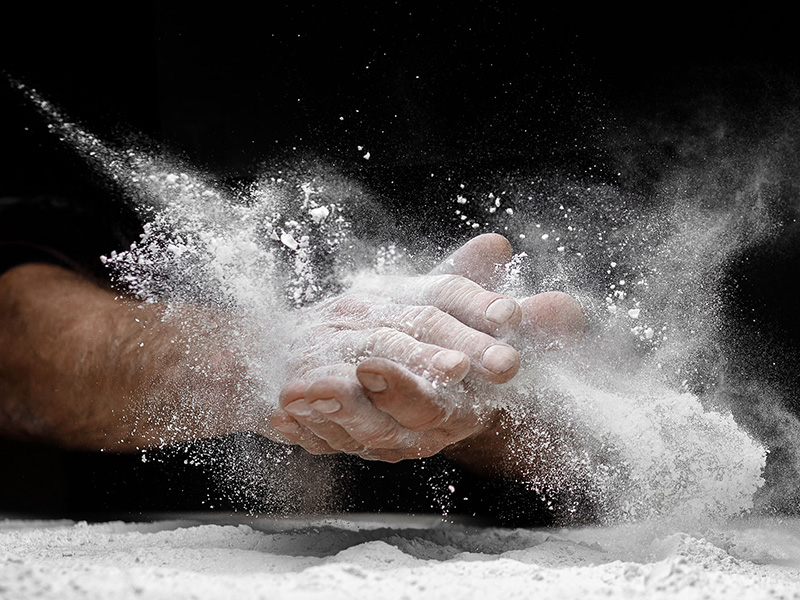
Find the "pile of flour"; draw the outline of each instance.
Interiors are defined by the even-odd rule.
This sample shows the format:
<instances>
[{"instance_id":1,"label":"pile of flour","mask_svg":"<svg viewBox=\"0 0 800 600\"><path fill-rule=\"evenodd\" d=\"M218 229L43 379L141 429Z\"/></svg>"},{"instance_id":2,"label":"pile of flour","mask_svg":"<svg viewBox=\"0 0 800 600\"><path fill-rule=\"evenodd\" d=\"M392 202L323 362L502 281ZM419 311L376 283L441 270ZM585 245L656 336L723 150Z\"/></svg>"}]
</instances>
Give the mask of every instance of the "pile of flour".
<instances>
[{"instance_id":1,"label":"pile of flour","mask_svg":"<svg viewBox=\"0 0 800 600\"><path fill-rule=\"evenodd\" d=\"M744 520L684 533L647 523L615 527L557 530L502 530L419 520L282 522L268 519L250 519L246 525L216 514L217 525L192 520L93 524L65 522L0 521L0 596L4 598L56 598L64 600L91 598L376 598L608 598L700 598L781 599L800 598L800 523L795 521Z\"/></svg>"}]
</instances>

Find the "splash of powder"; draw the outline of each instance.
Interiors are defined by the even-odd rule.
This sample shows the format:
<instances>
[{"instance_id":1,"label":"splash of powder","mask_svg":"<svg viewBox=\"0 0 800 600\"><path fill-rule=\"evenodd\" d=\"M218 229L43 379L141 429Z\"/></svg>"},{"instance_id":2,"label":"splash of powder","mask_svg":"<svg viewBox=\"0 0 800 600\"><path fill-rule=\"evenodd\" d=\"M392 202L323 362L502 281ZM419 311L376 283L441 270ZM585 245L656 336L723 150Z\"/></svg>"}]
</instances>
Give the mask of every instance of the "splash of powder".
<instances>
[{"instance_id":1,"label":"splash of powder","mask_svg":"<svg viewBox=\"0 0 800 600\"><path fill-rule=\"evenodd\" d=\"M731 516L751 509L753 495L762 484L765 450L738 427L728 413L707 407L686 386L695 385L700 393L713 384L718 364L697 365L714 345L720 328L718 305L719 275L734 252L756 233L764 235L765 210L744 193L733 207L701 209L679 194L665 196L642 210L618 188L560 179L506 182L479 199L462 187L456 198L460 218L471 230L501 231L516 241L522 250L507 268L506 291L521 295L556 287L583 299L595 322L593 333L571 360L543 361L526 370L499 400L520 424L529 426L528 443L512 449L518 461L530 465L529 487L552 493L563 489L588 493L609 518L646 518L688 513L702 518ZM238 311L244 316L241 340L250 375L259 382L265 402L273 402L285 367L274 343L290 333L291 313L287 310L341 291L365 261L350 250L364 245L351 235L353 186L336 177L263 176L255 185L236 191L212 183L194 171L140 151L112 149L67 120L31 90L25 90L50 120L50 127L126 190L139 206L146 223L139 243L106 258L121 284L145 302L196 302ZM396 240L393 245L367 248L372 274L386 272L396 258L410 254ZM537 466L551 450L561 466L543 475ZM469 217L468 209L484 212Z\"/></svg>"}]
</instances>

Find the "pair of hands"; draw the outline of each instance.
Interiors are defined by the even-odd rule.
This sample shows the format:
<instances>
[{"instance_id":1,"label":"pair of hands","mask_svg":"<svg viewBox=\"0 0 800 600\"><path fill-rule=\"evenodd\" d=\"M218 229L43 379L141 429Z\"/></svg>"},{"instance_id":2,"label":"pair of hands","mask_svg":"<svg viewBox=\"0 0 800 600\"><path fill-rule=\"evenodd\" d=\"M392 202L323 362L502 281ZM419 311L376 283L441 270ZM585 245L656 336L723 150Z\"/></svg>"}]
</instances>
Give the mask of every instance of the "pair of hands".
<instances>
[{"instance_id":1,"label":"pair of hands","mask_svg":"<svg viewBox=\"0 0 800 600\"><path fill-rule=\"evenodd\" d=\"M459 442L475 440L498 425L499 409L493 399L493 386L510 381L520 369L520 348L537 350L572 342L581 336L586 324L581 306L568 295L552 291L518 301L493 291L499 283L498 268L512 258L512 248L504 236L488 234L473 238L426 276L381 278L371 290L369 285L303 311L290 366L293 377L281 390L279 406L270 419L280 441L301 446L314 454L344 452L372 460L393 461L431 456ZM500 340L514 340L514 346Z\"/></svg>"}]
</instances>

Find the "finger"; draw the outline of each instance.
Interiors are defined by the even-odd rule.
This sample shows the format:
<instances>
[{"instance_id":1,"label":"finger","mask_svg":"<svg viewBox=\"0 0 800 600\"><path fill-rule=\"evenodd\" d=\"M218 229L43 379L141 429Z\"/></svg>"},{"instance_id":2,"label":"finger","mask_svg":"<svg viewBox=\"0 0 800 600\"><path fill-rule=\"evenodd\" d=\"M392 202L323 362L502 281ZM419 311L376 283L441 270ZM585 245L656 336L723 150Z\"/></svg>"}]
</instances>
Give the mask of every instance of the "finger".
<instances>
[{"instance_id":1,"label":"finger","mask_svg":"<svg viewBox=\"0 0 800 600\"><path fill-rule=\"evenodd\" d=\"M469 327L490 335L503 336L515 331L522 317L521 308L515 300L507 296L488 291L469 279L455 274L440 274L412 277L381 277L363 281L351 290L351 294L333 300L325 306L329 319L345 326L360 323L372 318L376 311L387 310L392 302L399 305L432 306L451 315ZM375 297L388 299L382 304L367 300Z\"/></svg>"},{"instance_id":2,"label":"finger","mask_svg":"<svg viewBox=\"0 0 800 600\"><path fill-rule=\"evenodd\" d=\"M378 328L370 333L370 356L394 359L419 374L424 373L420 369L432 368L439 372L445 372L447 377L444 381L450 383L461 380L460 371L463 367L454 351L469 357L469 373L471 377L494 383L502 383L510 380L519 370L519 356L516 350L507 344L499 342L493 337L467 326L454 317L431 306L402 307L402 316L391 315L387 319L387 325L395 325L400 331L389 326Z\"/></svg>"},{"instance_id":3,"label":"finger","mask_svg":"<svg viewBox=\"0 0 800 600\"><path fill-rule=\"evenodd\" d=\"M357 379L365 389L369 398L376 407L388 414L401 425L410 431L421 431L435 428L444 424L448 416L447 406L440 398L440 394L432 383L416 375L395 362L381 358L371 358L360 363L356 370Z\"/></svg>"},{"instance_id":4,"label":"finger","mask_svg":"<svg viewBox=\"0 0 800 600\"><path fill-rule=\"evenodd\" d=\"M383 359L367 359L361 368L360 381L375 389L376 378L383 382L377 394L353 381L337 377L324 377L310 384L303 381L296 381L286 385L280 396L281 409L272 420L276 426L280 419L292 423L288 433L289 443L297 443L315 453L341 451L355 454L365 459L390 462L432 456L451 444L473 434L477 427L476 419L470 419L465 426L464 419L453 419L455 404L440 404L437 398L442 395L430 383L391 361ZM424 431L414 432L396 421L391 412L407 420L408 424ZM278 430L287 431L284 427L278 426Z\"/></svg>"},{"instance_id":5,"label":"finger","mask_svg":"<svg viewBox=\"0 0 800 600\"><path fill-rule=\"evenodd\" d=\"M305 398L311 408L324 414L326 419L331 426L317 426L314 430L327 440L326 436L329 431L338 432L333 426L344 432L362 448L375 449L412 449L418 445L419 436L409 431L386 413L378 408L369 400L359 382L330 377L314 381L306 391Z\"/></svg>"},{"instance_id":6,"label":"finger","mask_svg":"<svg viewBox=\"0 0 800 600\"><path fill-rule=\"evenodd\" d=\"M451 274L443 274L406 278L398 278L393 282L391 296L394 301L401 304L435 307L449 314L469 327L485 333L497 336L504 336L516 330L522 317L521 309L518 303L512 298L486 290L476 283L462 276Z\"/></svg>"},{"instance_id":7,"label":"finger","mask_svg":"<svg viewBox=\"0 0 800 600\"><path fill-rule=\"evenodd\" d=\"M406 333L388 326L369 329L343 329L326 332L325 339L334 350L331 354L333 359L342 363L309 370L317 379L323 376L332 375L344 377L355 381L355 363L359 358L376 356L393 360L401 363L418 374L437 382L449 384L461 381L469 372L471 365L469 356L465 353L418 340ZM394 304L389 313L374 318L371 324L379 324L383 322L393 325L413 328L415 315L404 314L409 307L399 308ZM468 329L462 324L456 322L462 329Z\"/></svg>"},{"instance_id":8,"label":"finger","mask_svg":"<svg viewBox=\"0 0 800 600\"><path fill-rule=\"evenodd\" d=\"M520 323L522 312L516 301L487 291L465 278L453 275L413 278L396 278L391 281L393 295L409 300L411 304L400 304L388 301L376 302L357 294L346 295L328 303L322 309L328 325L321 329L314 345L320 350L310 355L323 355L324 348L333 349L335 362L351 362L367 354L397 360L419 374L425 370L444 370L446 377L457 381L461 360L457 355L440 354L435 362L429 362L439 350L456 350L470 357L472 375L490 382L498 383L510 380L519 368L519 355L507 344L499 343L494 337L482 330L490 329L484 320L478 328L461 321L472 311L473 320L484 319L486 313L509 326ZM401 336L391 335L391 331L405 333L418 341L438 348L424 348ZM453 312L456 316L432 305L431 301ZM365 330L368 326L379 327L374 331ZM492 316L498 310L504 314L499 317Z\"/></svg>"},{"instance_id":9,"label":"finger","mask_svg":"<svg viewBox=\"0 0 800 600\"><path fill-rule=\"evenodd\" d=\"M270 423L277 434L273 436L277 441L288 444L300 446L311 454L330 454L338 452L320 438L300 424L293 416L279 409L271 416Z\"/></svg>"},{"instance_id":10,"label":"finger","mask_svg":"<svg viewBox=\"0 0 800 600\"><path fill-rule=\"evenodd\" d=\"M312 435L314 439L320 440L335 451L352 454L364 450L364 446L354 439L340 426L328 418L326 414L318 411L319 407L311 407L306 400L299 400L288 406L294 419L308 432ZM320 403L328 405L335 401L334 399L325 399Z\"/></svg>"},{"instance_id":11,"label":"finger","mask_svg":"<svg viewBox=\"0 0 800 600\"><path fill-rule=\"evenodd\" d=\"M305 389L303 397L286 405L284 409L293 414L297 420L333 447L348 452L355 452L367 449L371 451L378 449L414 449L418 444L418 436L403 427L389 415L375 406L369 399L357 381L334 377L324 377L313 382Z\"/></svg>"},{"instance_id":12,"label":"finger","mask_svg":"<svg viewBox=\"0 0 800 600\"><path fill-rule=\"evenodd\" d=\"M416 449L417 457L433 455L450 445L473 435L483 429L482 418L485 412L473 404L464 406L455 395L456 391L437 389L429 382L415 375L394 362L382 359L368 359L358 366L357 375L373 404L390 415L408 430L421 433L419 445Z\"/></svg>"},{"instance_id":13,"label":"finger","mask_svg":"<svg viewBox=\"0 0 800 600\"><path fill-rule=\"evenodd\" d=\"M421 341L409 334L389 327L381 327L370 331L367 356L390 359L405 366L417 374L422 375L434 382L448 385L463 380L471 369L471 356L458 349L452 349ZM423 337L429 337L430 332L420 332L421 325L415 325L412 319L404 324ZM464 344L465 348L471 344Z\"/></svg>"},{"instance_id":14,"label":"finger","mask_svg":"<svg viewBox=\"0 0 800 600\"><path fill-rule=\"evenodd\" d=\"M502 281L504 272L503 267L513 258L513 250L511 244L503 235L493 233L479 235L465 243L431 271L428 275L457 275L473 282L488 292L496 290ZM504 296L499 297L482 295L478 298L473 298L474 289L444 290L440 288L434 291L434 305L482 331L496 335L514 330L521 320L521 309L518 316L514 301ZM446 301L452 302L454 292L456 296L454 305L442 304L437 295L444 295ZM486 328L480 326L480 310L483 309L483 319L487 321ZM450 283L442 287L450 287Z\"/></svg>"},{"instance_id":15,"label":"finger","mask_svg":"<svg viewBox=\"0 0 800 600\"><path fill-rule=\"evenodd\" d=\"M364 448L338 426L327 420L326 413L331 405L339 404L335 398L325 399L312 407L309 399L309 390L314 385L303 381L294 381L286 385L279 396L279 404L282 410L278 411L273 420L279 431L283 432L279 425L288 420L295 421L299 430L293 429L294 438L302 439L304 448L312 439L317 441L311 445L316 449L328 447L331 451L352 453ZM340 382L339 393L351 393L352 384L347 386L348 380L341 377L334 377L328 376L327 379ZM353 365L342 365L342 371L354 369ZM319 376L313 373L311 378Z\"/></svg>"},{"instance_id":16,"label":"finger","mask_svg":"<svg viewBox=\"0 0 800 600\"><path fill-rule=\"evenodd\" d=\"M584 310L575 298L562 292L545 292L522 300L523 317L518 334L524 345L538 351L567 347L579 341L585 334L588 322Z\"/></svg>"},{"instance_id":17,"label":"finger","mask_svg":"<svg viewBox=\"0 0 800 600\"><path fill-rule=\"evenodd\" d=\"M431 275L453 274L462 276L471 280L487 290L496 290L502 280L503 274L503 267L513 258L513 251L510 243L503 235L492 233L479 235L465 243L430 272Z\"/></svg>"}]
</instances>

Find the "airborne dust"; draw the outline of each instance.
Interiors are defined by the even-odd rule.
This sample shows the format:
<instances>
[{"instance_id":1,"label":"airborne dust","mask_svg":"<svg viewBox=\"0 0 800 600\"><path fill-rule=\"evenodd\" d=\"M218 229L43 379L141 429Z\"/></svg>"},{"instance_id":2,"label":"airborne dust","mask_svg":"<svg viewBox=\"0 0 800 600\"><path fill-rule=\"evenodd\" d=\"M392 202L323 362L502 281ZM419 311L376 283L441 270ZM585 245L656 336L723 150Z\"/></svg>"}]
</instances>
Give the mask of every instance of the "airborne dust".
<instances>
[{"instance_id":1,"label":"airborne dust","mask_svg":"<svg viewBox=\"0 0 800 600\"><path fill-rule=\"evenodd\" d=\"M629 163L604 181L571 173L498 174L490 180L450 180L449 217L460 221L462 233L498 232L510 238L517 255L503 267L503 290L518 297L554 289L570 292L584 304L592 326L585 340L573 349L524 354L523 369L513 382L492 391L492 398L527 432L510 450L526 474L524 483L534 496L558 498L557 510L567 515L589 500L602 520L676 518L702 521L787 505L798 482L786 477L765 482L763 476L771 444L781 443L783 462L771 472L796 473L800 462L799 423L751 372L744 393L740 374L730 373L727 357L730 328L724 309L729 269L750 247L780 236L788 170L785 131L765 132L750 144L733 143L712 130L707 147L688 143L679 151L688 159L659 174L657 186L630 185L621 169L636 167L632 155L658 140L652 130L627 147ZM247 361L247 378L263 406L275 403L287 362L282 350L290 341L296 311L357 284L360 278L421 272L446 252L434 242L393 238L393 229L362 236L380 212L378 201L365 186L317 163L261 173L245 184L228 185L166 155L104 143L68 119L34 91L20 86L46 117L49 128L124 190L145 223L139 241L104 258L121 290L142 300L178 307L190 302L238 314L237 350ZM281 447L254 461L245 448L229 447L229 456L191 456L192 461L221 461L232 486L273 495L272 502L292 504L301 496L282 476L301 452ZM318 472L312 478L324 497L328 479ZM780 420L780 430L766 435L760 424ZM441 476L430 484L447 487ZM559 467L543 472L542 462Z\"/></svg>"}]
</instances>

